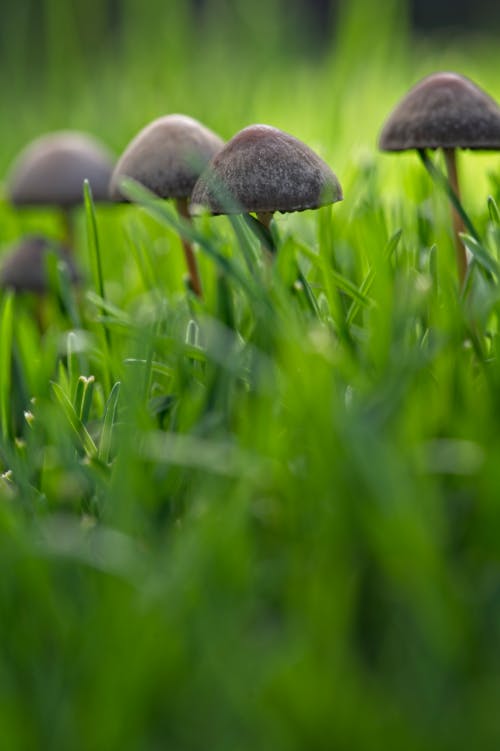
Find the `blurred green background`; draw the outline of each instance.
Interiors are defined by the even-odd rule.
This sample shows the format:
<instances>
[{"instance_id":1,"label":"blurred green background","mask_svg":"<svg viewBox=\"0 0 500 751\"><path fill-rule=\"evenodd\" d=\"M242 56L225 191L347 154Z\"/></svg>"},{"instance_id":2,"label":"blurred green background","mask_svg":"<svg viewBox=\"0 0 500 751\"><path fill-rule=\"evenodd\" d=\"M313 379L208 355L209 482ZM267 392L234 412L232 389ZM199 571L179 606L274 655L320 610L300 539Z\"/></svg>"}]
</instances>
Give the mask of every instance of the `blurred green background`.
<instances>
[{"instance_id":1,"label":"blurred green background","mask_svg":"<svg viewBox=\"0 0 500 751\"><path fill-rule=\"evenodd\" d=\"M133 206L96 208L109 308L104 315L85 289L83 323L53 309L53 324L42 339L21 305L13 318L12 411L32 408L36 418L0 443L0 744L9 749L278 751L496 749L500 747L500 579L498 285L481 278L465 302L457 295L447 203L434 189L413 153L396 157L376 153L377 136L386 114L412 83L433 70L450 69L466 74L500 99L496 4L436 4L347 0L331 6L270 0L23 2L3 1L0 29L0 176L26 141L53 128L89 130L119 154L137 130L158 115L179 111L197 117L227 139L250 122L270 122L309 143L330 163L344 186L346 200L331 211L279 217L280 252L272 287L241 286L221 262L241 255L225 220L202 224L209 248L220 251L218 266L211 256L199 254L207 291L206 311L186 302L178 240L167 217L162 227ZM87 428L95 436L101 435L114 374L122 383L109 466L95 466L76 438L49 384L54 381L70 393L80 374L97 376ZM498 262L499 221L488 195L499 199L498 156L463 154L464 202ZM51 212L17 212L1 202L0 248L34 227L58 231ZM8 305L2 298L0 319L0 401L4 404L10 364ZM317 301L312 313L296 280L297 267L308 273ZM92 237L81 211L77 253L85 266ZM141 369L146 362L153 372L151 394ZM112 333L112 352L102 336L104 323Z\"/></svg>"}]
</instances>

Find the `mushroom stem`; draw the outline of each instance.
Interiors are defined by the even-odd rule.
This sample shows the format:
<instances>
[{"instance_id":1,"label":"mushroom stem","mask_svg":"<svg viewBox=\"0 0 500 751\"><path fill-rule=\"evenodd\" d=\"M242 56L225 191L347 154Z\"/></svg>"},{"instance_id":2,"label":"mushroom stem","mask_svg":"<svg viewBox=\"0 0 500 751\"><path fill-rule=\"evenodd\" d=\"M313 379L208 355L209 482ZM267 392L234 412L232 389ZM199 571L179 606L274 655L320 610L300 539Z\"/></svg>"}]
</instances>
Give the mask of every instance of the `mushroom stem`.
<instances>
[{"instance_id":1,"label":"mushroom stem","mask_svg":"<svg viewBox=\"0 0 500 751\"><path fill-rule=\"evenodd\" d=\"M199 298L203 297L201 282L195 256L192 245L187 239L181 236L181 240L186 262L188 269L190 286L192 290ZM180 216L188 222L192 221L188 208L188 198L176 198L176 204L177 210Z\"/></svg>"},{"instance_id":2,"label":"mushroom stem","mask_svg":"<svg viewBox=\"0 0 500 751\"><path fill-rule=\"evenodd\" d=\"M457 266L460 285L463 286L467 270L467 262L466 249L460 238L460 233L464 233L466 229L462 218L455 206L451 207L452 216ZM457 198L460 203L461 199L457 168L456 151L454 148L442 148L445 158L448 180L452 190Z\"/></svg>"},{"instance_id":3,"label":"mushroom stem","mask_svg":"<svg viewBox=\"0 0 500 751\"><path fill-rule=\"evenodd\" d=\"M270 223L273 217L273 212L258 212L257 217L260 223L268 230L270 229Z\"/></svg>"},{"instance_id":4,"label":"mushroom stem","mask_svg":"<svg viewBox=\"0 0 500 751\"><path fill-rule=\"evenodd\" d=\"M274 212L257 212L256 216L258 221L265 229L270 239L271 238L270 231L270 224L273 217ZM263 255L267 262L271 265L275 259L274 244L270 247L261 237L261 247Z\"/></svg>"},{"instance_id":5,"label":"mushroom stem","mask_svg":"<svg viewBox=\"0 0 500 751\"><path fill-rule=\"evenodd\" d=\"M74 250L74 218L70 207L61 207L61 217L63 230L62 233L62 242L72 253Z\"/></svg>"},{"instance_id":6,"label":"mushroom stem","mask_svg":"<svg viewBox=\"0 0 500 751\"><path fill-rule=\"evenodd\" d=\"M46 301L42 295L38 295L37 300L36 299L34 316L40 334L43 335L46 330L48 326L48 322L47 307Z\"/></svg>"}]
</instances>

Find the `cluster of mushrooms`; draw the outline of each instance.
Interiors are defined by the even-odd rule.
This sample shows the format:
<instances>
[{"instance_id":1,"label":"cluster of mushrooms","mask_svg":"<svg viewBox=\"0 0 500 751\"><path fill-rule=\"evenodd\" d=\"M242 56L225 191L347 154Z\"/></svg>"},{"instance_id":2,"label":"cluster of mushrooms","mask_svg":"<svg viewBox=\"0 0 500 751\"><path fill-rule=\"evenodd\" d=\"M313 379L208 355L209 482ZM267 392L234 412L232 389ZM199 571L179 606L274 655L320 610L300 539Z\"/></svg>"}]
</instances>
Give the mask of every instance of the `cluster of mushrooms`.
<instances>
[{"instance_id":1,"label":"cluster of mushrooms","mask_svg":"<svg viewBox=\"0 0 500 751\"><path fill-rule=\"evenodd\" d=\"M6 258L0 270L0 285L19 291L43 292L47 289L44 258L49 249L66 262L70 278L77 282L79 274L73 259L73 209L82 202L82 186L85 179L89 181L95 201L123 201L122 185L125 177L134 179L162 199L174 199L179 215L186 220L204 211L214 215L233 213L253 214L266 230L275 212L291 212L313 209L342 200L342 189L336 176L327 164L305 144L287 133L267 125L252 125L243 129L226 143L216 134L197 121L184 115L169 115L155 120L138 133L127 147L115 166L106 148L90 136L70 130L41 137L25 148L12 167L6 186L7 199L15 206L58 206L62 220L62 241L56 242L37 235L24 238ZM500 108L494 100L467 78L453 73L437 73L422 80L400 101L383 128L379 142L380 149L393 152L417 149L426 167L435 169L427 154L428 150L442 149L447 169L452 208L459 283L463 284L467 270L467 254L459 235L465 230L460 208L460 196L455 149L496 150L500 149ZM202 286L193 249L186 238L181 237L192 291L201 298Z\"/></svg>"}]
</instances>

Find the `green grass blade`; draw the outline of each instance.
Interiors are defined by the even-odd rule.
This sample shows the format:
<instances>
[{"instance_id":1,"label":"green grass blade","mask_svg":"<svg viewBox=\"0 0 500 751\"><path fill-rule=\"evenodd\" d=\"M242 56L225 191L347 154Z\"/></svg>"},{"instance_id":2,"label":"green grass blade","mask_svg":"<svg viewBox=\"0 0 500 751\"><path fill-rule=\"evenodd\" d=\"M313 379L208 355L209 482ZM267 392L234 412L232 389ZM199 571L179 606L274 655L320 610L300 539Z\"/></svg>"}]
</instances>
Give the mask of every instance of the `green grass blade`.
<instances>
[{"instance_id":1,"label":"green grass blade","mask_svg":"<svg viewBox=\"0 0 500 751\"><path fill-rule=\"evenodd\" d=\"M100 246L94 205L91 188L88 180L85 180L83 186L84 204L85 208L89 257L93 280L97 295L104 303L106 300L105 287L102 267ZM111 357L112 347L111 334L105 322L101 320L104 355L104 377L106 390L108 390L112 381L111 364Z\"/></svg>"},{"instance_id":2,"label":"green grass blade","mask_svg":"<svg viewBox=\"0 0 500 751\"><path fill-rule=\"evenodd\" d=\"M464 244L473 255L474 259L481 268L490 274L494 274L499 280L500 276L500 265L486 250L482 244L473 237L466 234L459 234Z\"/></svg>"},{"instance_id":3,"label":"green grass blade","mask_svg":"<svg viewBox=\"0 0 500 751\"><path fill-rule=\"evenodd\" d=\"M78 378L75 400L75 410L83 424L85 424L89 417L95 381L94 376L86 377L82 375Z\"/></svg>"},{"instance_id":4,"label":"green grass blade","mask_svg":"<svg viewBox=\"0 0 500 751\"><path fill-rule=\"evenodd\" d=\"M85 209L87 229L87 238L90 264L94 285L98 295L104 300L106 299L104 280L102 268L99 239L95 214L95 208L93 200L91 187L88 180L85 180L83 186L84 203Z\"/></svg>"},{"instance_id":5,"label":"green grass blade","mask_svg":"<svg viewBox=\"0 0 500 751\"><path fill-rule=\"evenodd\" d=\"M357 292L364 297L368 303L372 303L367 296L374 282L376 275L376 270L372 267L368 272L362 282ZM398 229L390 238L385 249L384 256L385 261L389 261L396 250L402 237L402 230ZM353 300L347 315L347 324L350 326L356 318L362 304L359 300Z\"/></svg>"},{"instance_id":6,"label":"green grass blade","mask_svg":"<svg viewBox=\"0 0 500 751\"><path fill-rule=\"evenodd\" d=\"M98 459L107 464L109 460L111 448L113 430L116 418L116 414L121 385L120 382L116 382L113 387L107 402L105 409L103 424L99 445L98 455Z\"/></svg>"},{"instance_id":7,"label":"green grass blade","mask_svg":"<svg viewBox=\"0 0 500 751\"><path fill-rule=\"evenodd\" d=\"M495 200L492 196L488 196L487 203L490 219L497 227L500 226L500 211L497 204Z\"/></svg>"},{"instance_id":8,"label":"green grass blade","mask_svg":"<svg viewBox=\"0 0 500 751\"><path fill-rule=\"evenodd\" d=\"M88 456L92 458L97 457L98 451L96 446L91 436L77 414L70 400L62 387L58 383L52 382L51 385L53 393L76 437L81 447Z\"/></svg>"},{"instance_id":9,"label":"green grass blade","mask_svg":"<svg viewBox=\"0 0 500 751\"><path fill-rule=\"evenodd\" d=\"M468 231L477 242L480 242L479 235L472 221L466 212L446 177L436 166L425 150L419 148L418 153L425 167L435 182L442 187L447 194L450 201L460 216L464 224Z\"/></svg>"},{"instance_id":10,"label":"green grass blade","mask_svg":"<svg viewBox=\"0 0 500 751\"><path fill-rule=\"evenodd\" d=\"M10 431L11 376L12 356L13 325L14 309L14 293L8 290L5 294L0 311L0 416L2 435L5 441L9 438Z\"/></svg>"}]
</instances>

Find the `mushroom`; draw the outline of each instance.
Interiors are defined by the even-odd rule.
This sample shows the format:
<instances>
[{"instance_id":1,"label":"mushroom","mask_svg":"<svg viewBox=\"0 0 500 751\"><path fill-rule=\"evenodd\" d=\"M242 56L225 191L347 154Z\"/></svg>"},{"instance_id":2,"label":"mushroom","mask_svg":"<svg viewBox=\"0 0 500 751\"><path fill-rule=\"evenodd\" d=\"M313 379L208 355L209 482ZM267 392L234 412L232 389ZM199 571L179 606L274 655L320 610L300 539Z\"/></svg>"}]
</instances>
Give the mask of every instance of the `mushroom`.
<instances>
[{"instance_id":1,"label":"mushroom","mask_svg":"<svg viewBox=\"0 0 500 751\"><path fill-rule=\"evenodd\" d=\"M13 289L17 293L28 292L40 295L46 294L49 288L46 266L46 260L49 252L55 253L66 265L69 279L73 283L77 283L80 279L80 275L67 248L55 241L39 235L31 235L25 237L14 246L3 262L0 268L0 287Z\"/></svg>"},{"instance_id":2,"label":"mushroom","mask_svg":"<svg viewBox=\"0 0 500 751\"><path fill-rule=\"evenodd\" d=\"M60 131L41 136L26 146L19 155L12 166L6 184L6 194L11 203L16 206L57 206L61 209L65 228L65 242L72 248L73 240L71 209L83 201L83 181L88 178L95 200L100 201L108 200L107 188L112 170L112 160L106 148L98 141L89 135L76 131Z\"/></svg>"},{"instance_id":3,"label":"mushroom","mask_svg":"<svg viewBox=\"0 0 500 751\"><path fill-rule=\"evenodd\" d=\"M284 213L313 209L342 200L342 190L336 176L325 162L305 144L291 135L269 125L255 124L245 128L235 135L212 160L197 182L192 195L192 214L198 214L208 210L212 215L243 213L254 213L262 226L268 231L273 214L277 211Z\"/></svg>"},{"instance_id":4,"label":"mushroom","mask_svg":"<svg viewBox=\"0 0 500 751\"><path fill-rule=\"evenodd\" d=\"M194 186L199 176L209 161L225 145L220 137L196 120L185 115L173 114L156 119L139 132L127 147L118 162L113 172L110 184L110 195L113 200L125 200L120 190L120 180L126 176L132 178L146 187L161 198L175 200L178 213L184 219L190 221L188 203ZM192 290L201 297L202 289L193 248L185 238L181 238Z\"/></svg>"},{"instance_id":5,"label":"mushroom","mask_svg":"<svg viewBox=\"0 0 500 751\"><path fill-rule=\"evenodd\" d=\"M426 149L443 149L449 184L456 199L452 213L458 273L461 286L464 281L467 269L466 250L458 235L465 230L462 216L458 209L461 201L455 149L490 150L500 149L500 108L492 98L466 77L453 73L443 72L428 76L412 88L396 107L384 125L379 140L380 149L386 151L418 150L426 166L430 167L425 153Z\"/></svg>"}]
</instances>

